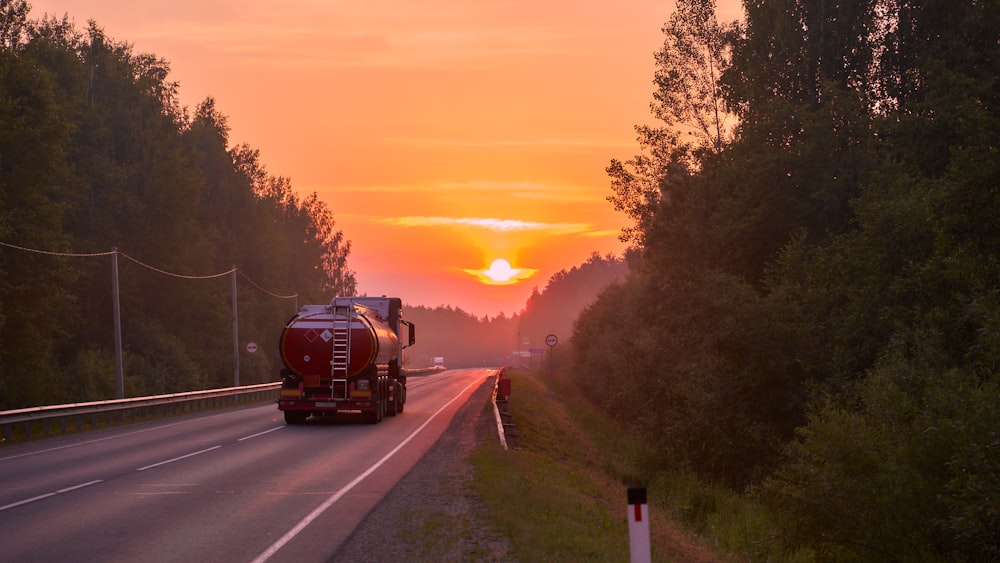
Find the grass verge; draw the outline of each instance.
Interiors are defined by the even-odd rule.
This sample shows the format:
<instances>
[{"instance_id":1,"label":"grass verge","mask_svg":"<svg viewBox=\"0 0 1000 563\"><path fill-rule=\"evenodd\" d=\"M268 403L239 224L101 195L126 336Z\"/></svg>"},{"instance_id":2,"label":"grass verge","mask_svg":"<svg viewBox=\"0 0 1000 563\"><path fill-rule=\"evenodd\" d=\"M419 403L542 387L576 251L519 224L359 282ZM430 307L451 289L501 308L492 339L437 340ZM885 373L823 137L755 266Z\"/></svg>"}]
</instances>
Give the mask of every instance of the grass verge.
<instances>
[{"instance_id":1,"label":"grass verge","mask_svg":"<svg viewBox=\"0 0 1000 563\"><path fill-rule=\"evenodd\" d=\"M520 561L629 561L629 550L626 491L629 486L640 485L639 446L618 429L615 421L603 418L571 391L571 384L554 376L507 370L512 382L511 408L520 444L519 450L504 450L497 441L487 441L476 448L471 457L474 469L476 493L488 507L495 530L510 540L510 558ZM654 561L708 562L721 560L705 544L690 536L650 505L651 537Z\"/></svg>"}]
</instances>

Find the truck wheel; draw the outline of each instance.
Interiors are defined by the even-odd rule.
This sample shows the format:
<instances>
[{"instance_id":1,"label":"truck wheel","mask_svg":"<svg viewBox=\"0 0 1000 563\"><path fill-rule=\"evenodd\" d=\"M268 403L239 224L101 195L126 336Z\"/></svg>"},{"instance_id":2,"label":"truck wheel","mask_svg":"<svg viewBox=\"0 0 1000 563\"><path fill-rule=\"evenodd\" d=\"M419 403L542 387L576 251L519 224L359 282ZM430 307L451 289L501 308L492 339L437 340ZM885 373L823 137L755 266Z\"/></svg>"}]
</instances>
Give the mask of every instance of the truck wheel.
<instances>
[{"instance_id":1,"label":"truck wheel","mask_svg":"<svg viewBox=\"0 0 1000 563\"><path fill-rule=\"evenodd\" d=\"M284 411L284 416L286 424L291 425L296 425L303 424L308 417L309 412L295 411Z\"/></svg>"},{"instance_id":2,"label":"truck wheel","mask_svg":"<svg viewBox=\"0 0 1000 563\"><path fill-rule=\"evenodd\" d=\"M381 398L374 406L373 410L364 412L364 419L367 424L376 424L382 421L384 412L384 402Z\"/></svg>"},{"instance_id":3,"label":"truck wheel","mask_svg":"<svg viewBox=\"0 0 1000 563\"><path fill-rule=\"evenodd\" d=\"M391 399L387 399L386 409L385 412L385 416L389 417L393 417L398 413L397 406L400 402L400 399L398 395L399 389L399 385L395 384L393 388Z\"/></svg>"},{"instance_id":4,"label":"truck wheel","mask_svg":"<svg viewBox=\"0 0 1000 563\"><path fill-rule=\"evenodd\" d=\"M381 378L380 390L379 411L379 422L386 416L388 403L388 383L386 378Z\"/></svg>"},{"instance_id":5,"label":"truck wheel","mask_svg":"<svg viewBox=\"0 0 1000 563\"><path fill-rule=\"evenodd\" d=\"M380 384L377 387L378 397L373 406L373 410L364 412L364 419L367 424L376 424L382 421L385 412L386 396L385 398L386 392L384 385Z\"/></svg>"},{"instance_id":6,"label":"truck wheel","mask_svg":"<svg viewBox=\"0 0 1000 563\"><path fill-rule=\"evenodd\" d=\"M403 409L403 389L401 385L397 382L394 394L394 404L390 406L393 416L396 414L401 413Z\"/></svg>"}]
</instances>

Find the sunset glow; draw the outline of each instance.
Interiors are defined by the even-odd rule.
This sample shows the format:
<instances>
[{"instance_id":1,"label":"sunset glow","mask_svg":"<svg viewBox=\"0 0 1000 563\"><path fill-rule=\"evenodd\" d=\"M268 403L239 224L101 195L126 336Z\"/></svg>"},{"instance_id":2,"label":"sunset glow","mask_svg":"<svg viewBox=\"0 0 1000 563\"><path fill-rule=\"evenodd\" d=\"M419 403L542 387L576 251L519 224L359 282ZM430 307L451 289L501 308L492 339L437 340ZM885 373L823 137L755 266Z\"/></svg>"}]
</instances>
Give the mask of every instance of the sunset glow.
<instances>
[{"instance_id":1,"label":"sunset glow","mask_svg":"<svg viewBox=\"0 0 1000 563\"><path fill-rule=\"evenodd\" d=\"M483 283L489 285L504 285L513 284L525 279L529 278L535 274L538 270L525 268L513 268L507 260L503 259L496 259L490 264L489 268L480 270L465 270L466 272L475 276Z\"/></svg>"},{"instance_id":2,"label":"sunset glow","mask_svg":"<svg viewBox=\"0 0 1000 563\"><path fill-rule=\"evenodd\" d=\"M67 14L81 32L92 18L114 40L131 44L135 53L151 53L170 62L170 80L179 81L181 102L191 110L209 95L229 121L231 147L245 142L258 150L269 174L288 178L299 195L318 194L351 244L348 266L356 272L360 293L394 295L413 305L449 305L477 315L520 312L534 287L543 287L552 274L582 264L592 253L619 254L625 249L617 235L630 221L606 200L611 193L605 170L611 159L627 160L638 153L634 125L652 122L649 109L653 91L654 53L663 43L661 28L673 9L673 1L651 0L611 3L436 0L373 0L369 2L290 0L278 4L256 0L179 0L167 3L150 0L31 0L33 18ZM722 19L737 18L738 0L719 1ZM506 259L509 271L490 263Z\"/></svg>"}]
</instances>

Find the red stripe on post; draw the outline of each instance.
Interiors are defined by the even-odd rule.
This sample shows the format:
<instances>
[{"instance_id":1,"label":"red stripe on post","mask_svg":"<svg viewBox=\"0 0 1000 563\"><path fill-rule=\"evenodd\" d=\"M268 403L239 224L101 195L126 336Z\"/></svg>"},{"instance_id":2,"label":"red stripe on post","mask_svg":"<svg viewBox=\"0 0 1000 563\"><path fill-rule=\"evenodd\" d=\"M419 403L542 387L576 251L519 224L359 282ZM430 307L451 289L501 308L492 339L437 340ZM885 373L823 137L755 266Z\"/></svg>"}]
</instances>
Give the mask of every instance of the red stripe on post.
<instances>
[{"instance_id":1,"label":"red stripe on post","mask_svg":"<svg viewBox=\"0 0 1000 563\"><path fill-rule=\"evenodd\" d=\"M641 522L642 520L642 505L638 504L634 504L634 518L635 522Z\"/></svg>"}]
</instances>

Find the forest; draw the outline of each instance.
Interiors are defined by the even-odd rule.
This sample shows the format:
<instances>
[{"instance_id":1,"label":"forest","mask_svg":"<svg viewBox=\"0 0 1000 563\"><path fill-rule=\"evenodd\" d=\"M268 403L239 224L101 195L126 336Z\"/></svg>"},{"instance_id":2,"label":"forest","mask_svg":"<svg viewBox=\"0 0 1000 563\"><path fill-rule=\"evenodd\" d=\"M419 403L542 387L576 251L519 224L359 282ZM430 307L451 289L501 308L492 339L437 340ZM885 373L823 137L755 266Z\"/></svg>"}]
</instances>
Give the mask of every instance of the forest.
<instances>
[{"instance_id":1,"label":"forest","mask_svg":"<svg viewBox=\"0 0 1000 563\"><path fill-rule=\"evenodd\" d=\"M298 197L288 179L268 174L257 151L245 144L229 148L228 127L214 100L207 98L192 112L178 103L178 84L168 81L169 63L150 54L134 54L129 44L110 39L94 21L80 31L65 19L31 20L24 0L0 0L0 244L0 409L116 398L112 277L113 260L117 263L124 372L124 394L128 397L229 386L234 383L234 299L240 344L259 341L262 353L240 357L242 385L275 380L278 369L274 326L282 326L300 305L355 291L355 274L346 266L351 244L335 226L332 211L314 195Z\"/></svg>"},{"instance_id":2,"label":"forest","mask_svg":"<svg viewBox=\"0 0 1000 563\"><path fill-rule=\"evenodd\" d=\"M640 255L627 279L610 287L580 316L572 339L574 374L597 405L651 444L642 454L648 480L694 528L709 535L723 526L756 528L756 538L725 546L748 560L849 561L997 561L1000 555L1000 198L1000 2L969 0L745 0L744 20L719 23L714 0L680 0L663 27L664 43L653 59L653 125L637 127L639 155L608 165L612 204L634 221L623 234Z\"/></svg>"}]
</instances>

